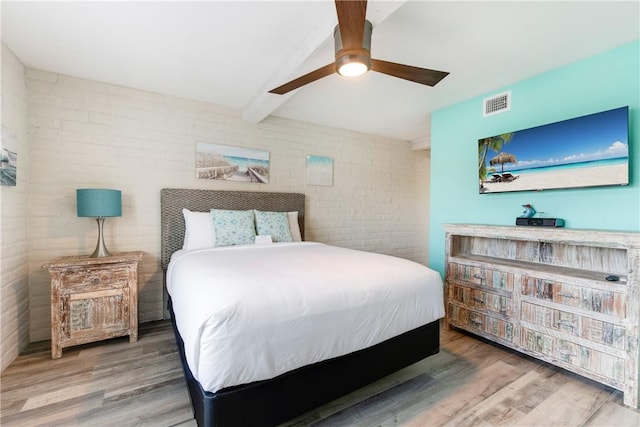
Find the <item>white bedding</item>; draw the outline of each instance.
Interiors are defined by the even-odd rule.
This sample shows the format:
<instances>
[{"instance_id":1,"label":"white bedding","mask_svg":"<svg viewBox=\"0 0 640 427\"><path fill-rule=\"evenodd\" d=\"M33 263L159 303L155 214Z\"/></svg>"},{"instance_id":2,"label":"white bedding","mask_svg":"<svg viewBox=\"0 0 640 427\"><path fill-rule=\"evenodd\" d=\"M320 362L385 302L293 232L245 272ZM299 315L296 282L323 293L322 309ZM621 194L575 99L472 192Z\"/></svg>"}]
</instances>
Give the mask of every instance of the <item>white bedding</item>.
<instances>
[{"instance_id":1,"label":"white bedding","mask_svg":"<svg viewBox=\"0 0 640 427\"><path fill-rule=\"evenodd\" d=\"M420 264L400 258L309 242L251 245L175 252L167 270L167 288L171 296L178 329L184 341L186 358L193 375L207 391L214 392L223 388L271 378L302 366L362 349L438 319L444 317L443 286L438 273Z\"/></svg>"}]
</instances>

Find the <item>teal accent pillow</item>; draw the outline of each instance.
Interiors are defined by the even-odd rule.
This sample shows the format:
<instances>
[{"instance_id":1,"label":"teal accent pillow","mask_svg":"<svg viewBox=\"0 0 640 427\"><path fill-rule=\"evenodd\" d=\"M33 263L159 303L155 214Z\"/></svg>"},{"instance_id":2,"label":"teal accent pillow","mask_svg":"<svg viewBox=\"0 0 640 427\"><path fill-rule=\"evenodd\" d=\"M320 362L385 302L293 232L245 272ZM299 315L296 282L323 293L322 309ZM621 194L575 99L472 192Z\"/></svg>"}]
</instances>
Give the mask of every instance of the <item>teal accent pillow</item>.
<instances>
[{"instance_id":1,"label":"teal accent pillow","mask_svg":"<svg viewBox=\"0 0 640 427\"><path fill-rule=\"evenodd\" d=\"M255 237L254 214L253 210L229 210L211 209L210 211L212 216L215 233L215 247L236 245L251 244L255 243Z\"/></svg>"},{"instance_id":2,"label":"teal accent pillow","mask_svg":"<svg viewBox=\"0 0 640 427\"><path fill-rule=\"evenodd\" d=\"M268 212L255 210L256 226L258 236L259 235L270 235L273 242L292 242L293 240L290 229L288 214L287 212Z\"/></svg>"}]
</instances>

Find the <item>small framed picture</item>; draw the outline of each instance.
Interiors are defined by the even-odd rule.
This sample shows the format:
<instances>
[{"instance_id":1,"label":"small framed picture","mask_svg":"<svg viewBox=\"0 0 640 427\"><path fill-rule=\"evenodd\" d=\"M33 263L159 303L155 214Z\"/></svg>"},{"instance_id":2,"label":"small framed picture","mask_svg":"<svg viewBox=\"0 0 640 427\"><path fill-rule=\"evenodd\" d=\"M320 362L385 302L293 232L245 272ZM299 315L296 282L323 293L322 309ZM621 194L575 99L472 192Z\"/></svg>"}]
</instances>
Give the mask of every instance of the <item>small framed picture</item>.
<instances>
[{"instance_id":1,"label":"small framed picture","mask_svg":"<svg viewBox=\"0 0 640 427\"><path fill-rule=\"evenodd\" d=\"M3 128L2 131L2 137L0 145L0 184L8 186L16 186L17 170L17 139L16 134L9 131Z\"/></svg>"},{"instance_id":2,"label":"small framed picture","mask_svg":"<svg viewBox=\"0 0 640 427\"><path fill-rule=\"evenodd\" d=\"M329 157L311 155L307 155L306 174L306 181L307 185L329 186L333 186L333 159Z\"/></svg>"}]
</instances>

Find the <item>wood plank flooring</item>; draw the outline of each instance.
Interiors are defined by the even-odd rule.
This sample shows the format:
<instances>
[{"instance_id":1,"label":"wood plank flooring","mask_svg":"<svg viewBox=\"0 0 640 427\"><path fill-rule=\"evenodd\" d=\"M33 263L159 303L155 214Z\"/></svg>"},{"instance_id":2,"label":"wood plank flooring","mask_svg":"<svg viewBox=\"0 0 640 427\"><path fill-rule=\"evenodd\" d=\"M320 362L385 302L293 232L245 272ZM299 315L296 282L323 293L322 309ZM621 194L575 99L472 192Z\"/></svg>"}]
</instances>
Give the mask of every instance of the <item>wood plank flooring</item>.
<instances>
[{"instance_id":1,"label":"wood plank flooring","mask_svg":"<svg viewBox=\"0 0 640 427\"><path fill-rule=\"evenodd\" d=\"M620 392L504 348L457 331L442 331L440 353L286 423L283 427L368 426L564 426L640 426L640 412L623 406ZM126 337L64 349L62 359L51 360L49 342L33 344L2 373L0 380L1 409L0 423L3 427L20 426L195 426L170 323L163 321L141 324L138 343L130 343Z\"/></svg>"}]
</instances>

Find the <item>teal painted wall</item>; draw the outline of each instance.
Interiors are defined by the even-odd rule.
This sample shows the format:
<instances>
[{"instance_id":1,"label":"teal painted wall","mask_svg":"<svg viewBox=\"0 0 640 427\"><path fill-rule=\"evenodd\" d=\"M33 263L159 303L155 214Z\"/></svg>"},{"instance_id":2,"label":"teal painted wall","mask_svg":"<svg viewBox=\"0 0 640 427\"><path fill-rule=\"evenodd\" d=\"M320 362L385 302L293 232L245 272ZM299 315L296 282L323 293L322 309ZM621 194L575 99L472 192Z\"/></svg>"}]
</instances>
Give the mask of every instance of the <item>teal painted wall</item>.
<instances>
[{"instance_id":1,"label":"teal painted wall","mask_svg":"<svg viewBox=\"0 0 640 427\"><path fill-rule=\"evenodd\" d=\"M432 114L431 150L430 229L430 266L443 274L444 262L444 231L442 225L446 223L470 223L500 225L513 225L516 217L522 213L522 204L530 203L539 211L545 212L545 216L563 218L568 228L640 231L640 40L592 57L554 70L437 111ZM624 186L485 194L478 194L477 163L477 139L554 122L629 105L629 127L630 185ZM511 111L482 118L482 104L485 97L511 90Z\"/></svg>"}]
</instances>

